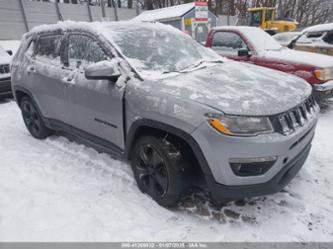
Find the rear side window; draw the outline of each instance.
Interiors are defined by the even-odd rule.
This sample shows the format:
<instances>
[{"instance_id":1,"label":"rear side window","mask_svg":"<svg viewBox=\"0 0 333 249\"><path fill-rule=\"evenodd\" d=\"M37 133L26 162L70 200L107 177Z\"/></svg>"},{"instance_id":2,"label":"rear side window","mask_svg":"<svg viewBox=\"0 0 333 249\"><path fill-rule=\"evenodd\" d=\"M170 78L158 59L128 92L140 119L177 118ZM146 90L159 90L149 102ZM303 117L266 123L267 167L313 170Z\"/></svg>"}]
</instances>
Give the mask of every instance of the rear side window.
<instances>
[{"instance_id":1,"label":"rear side window","mask_svg":"<svg viewBox=\"0 0 333 249\"><path fill-rule=\"evenodd\" d=\"M333 46L333 31L329 33L325 36L324 41L329 44L332 44Z\"/></svg>"},{"instance_id":2,"label":"rear side window","mask_svg":"<svg viewBox=\"0 0 333 249\"><path fill-rule=\"evenodd\" d=\"M213 39L212 47L214 50L233 51L237 51L241 49L246 49L247 47L245 43L241 37L237 34L230 32L218 32L214 34Z\"/></svg>"},{"instance_id":3,"label":"rear side window","mask_svg":"<svg viewBox=\"0 0 333 249\"><path fill-rule=\"evenodd\" d=\"M36 59L42 60L48 63L59 65L61 60L60 61L61 46L62 36L60 35L54 35L56 36L50 35L52 36L45 36L39 37L38 41L37 39L37 44L34 52Z\"/></svg>"},{"instance_id":4,"label":"rear side window","mask_svg":"<svg viewBox=\"0 0 333 249\"><path fill-rule=\"evenodd\" d=\"M314 38L318 38L322 37L324 33L322 32L312 32L314 33L309 33L307 34L307 38L311 38L309 39Z\"/></svg>"},{"instance_id":5,"label":"rear side window","mask_svg":"<svg viewBox=\"0 0 333 249\"><path fill-rule=\"evenodd\" d=\"M84 68L90 64L101 61L107 59L107 56L96 40L93 39L85 35L69 35L68 57L69 67L73 68L77 68L81 67Z\"/></svg>"}]
</instances>

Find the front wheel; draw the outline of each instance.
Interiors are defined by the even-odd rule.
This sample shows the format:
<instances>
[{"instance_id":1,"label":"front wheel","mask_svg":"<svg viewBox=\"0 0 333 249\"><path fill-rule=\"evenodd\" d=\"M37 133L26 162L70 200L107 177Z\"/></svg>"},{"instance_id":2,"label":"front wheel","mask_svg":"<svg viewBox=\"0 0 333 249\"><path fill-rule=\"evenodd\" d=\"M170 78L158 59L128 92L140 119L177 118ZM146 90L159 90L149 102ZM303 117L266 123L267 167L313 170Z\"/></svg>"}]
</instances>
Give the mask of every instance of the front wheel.
<instances>
[{"instance_id":1,"label":"front wheel","mask_svg":"<svg viewBox=\"0 0 333 249\"><path fill-rule=\"evenodd\" d=\"M156 202L162 206L169 207L176 206L184 192L184 172L183 167L184 163L181 153L172 143L168 142L165 138L152 136L146 136L139 139L137 143L135 144L131 158L131 164L138 187L142 192L151 196Z\"/></svg>"},{"instance_id":2,"label":"front wheel","mask_svg":"<svg viewBox=\"0 0 333 249\"><path fill-rule=\"evenodd\" d=\"M52 131L46 127L37 109L32 101L29 97L24 97L21 101L20 106L24 122L28 130L32 136L38 139L44 139L52 134Z\"/></svg>"}]
</instances>

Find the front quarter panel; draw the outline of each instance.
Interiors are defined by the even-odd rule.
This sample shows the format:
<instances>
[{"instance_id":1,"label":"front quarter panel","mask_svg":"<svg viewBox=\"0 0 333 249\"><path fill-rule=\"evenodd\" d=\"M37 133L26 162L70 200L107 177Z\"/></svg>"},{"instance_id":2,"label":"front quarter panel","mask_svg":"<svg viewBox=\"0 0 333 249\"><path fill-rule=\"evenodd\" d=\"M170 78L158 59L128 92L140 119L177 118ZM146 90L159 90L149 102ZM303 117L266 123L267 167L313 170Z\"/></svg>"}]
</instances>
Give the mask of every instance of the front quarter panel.
<instances>
[{"instance_id":1,"label":"front quarter panel","mask_svg":"<svg viewBox=\"0 0 333 249\"><path fill-rule=\"evenodd\" d=\"M169 94L161 92L161 85L151 81L140 81L136 79L132 79L128 83L126 95L126 114L127 132L129 132L132 124L141 119L153 120L170 126L181 130L189 134L204 121L204 114L213 110L207 106L198 103L194 101L173 96Z\"/></svg>"}]
</instances>

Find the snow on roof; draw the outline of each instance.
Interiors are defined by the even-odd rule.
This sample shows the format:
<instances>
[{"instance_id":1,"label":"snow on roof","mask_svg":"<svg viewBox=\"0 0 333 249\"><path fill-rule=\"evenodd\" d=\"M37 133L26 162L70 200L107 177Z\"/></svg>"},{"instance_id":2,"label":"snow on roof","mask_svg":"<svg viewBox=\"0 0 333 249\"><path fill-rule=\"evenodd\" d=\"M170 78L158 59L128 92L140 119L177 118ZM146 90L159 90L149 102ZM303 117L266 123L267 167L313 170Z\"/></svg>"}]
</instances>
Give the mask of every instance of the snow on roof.
<instances>
[{"instance_id":1,"label":"snow on roof","mask_svg":"<svg viewBox=\"0 0 333 249\"><path fill-rule=\"evenodd\" d=\"M323 24L317 25L310 27L307 28L303 30L303 33L308 32L319 32L333 30L333 23L326 23L328 24Z\"/></svg>"},{"instance_id":2,"label":"snow on roof","mask_svg":"<svg viewBox=\"0 0 333 249\"><path fill-rule=\"evenodd\" d=\"M249 30L258 29L257 27L245 26L218 26L211 28L214 30L241 30L239 31L245 30Z\"/></svg>"},{"instance_id":3,"label":"snow on roof","mask_svg":"<svg viewBox=\"0 0 333 249\"><path fill-rule=\"evenodd\" d=\"M55 24L45 24L32 28L29 32L24 35L29 36L36 33L49 32L60 30L66 31L68 30L75 29L84 30L92 32L96 34L102 34L108 38L111 38L106 34L113 30L118 30L120 29L124 31L138 28L147 28L157 30L162 30L160 29L166 30L169 32L176 32L183 35L179 30L171 26L160 23L149 23L137 21L129 21L107 22L88 22L66 21L62 21Z\"/></svg>"},{"instance_id":4,"label":"snow on roof","mask_svg":"<svg viewBox=\"0 0 333 249\"><path fill-rule=\"evenodd\" d=\"M190 3L164 8L148 11L146 11L142 13L138 16L132 19L132 20L141 21L150 21L167 19L178 18L182 17L184 15L191 10L195 6L193 2L191 3Z\"/></svg>"}]
</instances>

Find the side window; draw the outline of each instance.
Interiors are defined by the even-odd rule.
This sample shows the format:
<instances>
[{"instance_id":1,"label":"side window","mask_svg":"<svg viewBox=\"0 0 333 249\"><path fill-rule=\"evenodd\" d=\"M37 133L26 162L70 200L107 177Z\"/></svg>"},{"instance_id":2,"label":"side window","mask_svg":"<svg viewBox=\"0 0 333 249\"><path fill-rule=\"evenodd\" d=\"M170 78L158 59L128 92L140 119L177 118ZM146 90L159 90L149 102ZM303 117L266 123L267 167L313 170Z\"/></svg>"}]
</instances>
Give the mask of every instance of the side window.
<instances>
[{"instance_id":1,"label":"side window","mask_svg":"<svg viewBox=\"0 0 333 249\"><path fill-rule=\"evenodd\" d=\"M260 26L262 22L262 11L258 10L260 11L255 11L251 12L251 17L250 26Z\"/></svg>"},{"instance_id":2,"label":"side window","mask_svg":"<svg viewBox=\"0 0 333 249\"><path fill-rule=\"evenodd\" d=\"M322 32L312 32L314 33L309 33L307 34L307 38L312 39L314 39L322 37L324 33Z\"/></svg>"},{"instance_id":3,"label":"side window","mask_svg":"<svg viewBox=\"0 0 333 249\"><path fill-rule=\"evenodd\" d=\"M266 11L266 18L265 16L266 21L272 21L273 11L274 10L268 9Z\"/></svg>"},{"instance_id":4,"label":"side window","mask_svg":"<svg viewBox=\"0 0 333 249\"><path fill-rule=\"evenodd\" d=\"M70 68L80 68L80 67L84 68L90 64L93 63L105 60L107 59L107 56L97 42L93 39L87 36L83 35L69 35L68 56L68 62Z\"/></svg>"},{"instance_id":5,"label":"side window","mask_svg":"<svg viewBox=\"0 0 333 249\"><path fill-rule=\"evenodd\" d=\"M304 34L298 39L297 43L304 44L309 44L314 42L317 41L321 40L321 38L324 34L324 32L311 32L313 33L308 33Z\"/></svg>"},{"instance_id":6,"label":"side window","mask_svg":"<svg viewBox=\"0 0 333 249\"><path fill-rule=\"evenodd\" d=\"M247 47L245 43L241 37L237 34L232 32L216 32L213 37L213 39L212 46L213 50L224 51L232 51L236 52L241 49L247 49Z\"/></svg>"},{"instance_id":7,"label":"side window","mask_svg":"<svg viewBox=\"0 0 333 249\"><path fill-rule=\"evenodd\" d=\"M60 35L51 35L47 36L41 36L37 41L37 45L36 43L34 54L36 58L36 59L50 63L55 65L59 65L61 64L60 55L61 48L62 36Z\"/></svg>"},{"instance_id":8,"label":"side window","mask_svg":"<svg viewBox=\"0 0 333 249\"><path fill-rule=\"evenodd\" d=\"M327 43L330 44L332 44L333 46L333 31L329 33L328 33L323 40Z\"/></svg>"}]
</instances>

